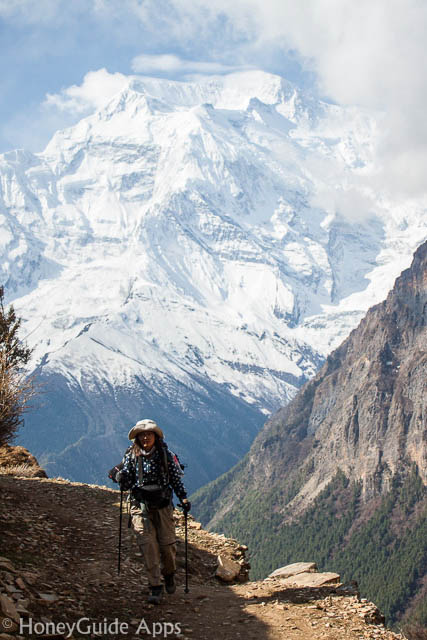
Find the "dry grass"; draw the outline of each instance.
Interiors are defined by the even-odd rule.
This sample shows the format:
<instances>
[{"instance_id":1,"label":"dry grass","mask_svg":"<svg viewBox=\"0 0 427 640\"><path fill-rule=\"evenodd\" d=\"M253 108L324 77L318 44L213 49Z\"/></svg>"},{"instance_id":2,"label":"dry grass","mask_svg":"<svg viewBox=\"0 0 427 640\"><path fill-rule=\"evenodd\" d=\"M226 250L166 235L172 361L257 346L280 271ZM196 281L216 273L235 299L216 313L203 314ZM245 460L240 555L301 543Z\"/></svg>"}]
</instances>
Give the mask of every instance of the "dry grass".
<instances>
[{"instance_id":1,"label":"dry grass","mask_svg":"<svg viewBox=\"0 0 427 640\"><path fill-rule=\"evenodd\" d=\"M0 475L3 475L19 477L37 477L41 470L40 468L33 465L28 464L24 464L12 465L8 465L0 466Z\"/></svg>"}]
</instances>

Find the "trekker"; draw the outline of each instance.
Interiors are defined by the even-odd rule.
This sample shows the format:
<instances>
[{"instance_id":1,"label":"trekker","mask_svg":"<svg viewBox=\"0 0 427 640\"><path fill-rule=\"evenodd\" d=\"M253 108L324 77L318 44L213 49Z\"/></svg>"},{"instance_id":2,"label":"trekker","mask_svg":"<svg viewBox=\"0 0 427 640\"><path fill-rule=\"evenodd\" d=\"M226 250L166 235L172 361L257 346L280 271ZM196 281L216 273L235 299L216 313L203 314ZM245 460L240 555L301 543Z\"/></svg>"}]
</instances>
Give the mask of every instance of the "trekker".
<instances>
[{"instance_id":1,"label":"trekker","mask_svg":"<svg viewBox=\"0 0 427 640\"><path fill-rule=\"evenodd\" d=\"M176 538L173 514L172 490L176 493L186 513L190 511L191 505L186 496L186 491L181 479L182 474L164 440L162 429L152 420L146 419L139 421L130 431L127 437L134 442L126 451L121 464L110 471L109 477L120 484L121 490L130 490L130 510L133 529L136 535L138 544L142 553L151 591L147 601L154 604L160 604L163 589L161 579L163 574L166 592L170 594L175 593L176 549Z\"/></svg>"}]
</instances>

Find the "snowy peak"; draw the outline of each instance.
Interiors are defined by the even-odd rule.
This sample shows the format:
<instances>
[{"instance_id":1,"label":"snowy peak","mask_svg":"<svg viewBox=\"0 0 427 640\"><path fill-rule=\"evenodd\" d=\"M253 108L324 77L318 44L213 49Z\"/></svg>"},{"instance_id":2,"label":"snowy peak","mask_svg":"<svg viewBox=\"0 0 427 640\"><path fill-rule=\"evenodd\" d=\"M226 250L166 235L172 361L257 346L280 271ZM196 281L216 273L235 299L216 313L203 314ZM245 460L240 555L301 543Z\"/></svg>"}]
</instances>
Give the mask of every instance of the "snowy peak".
<instances>
[{"instance_id":1,"label":"snowy peak","mask_svg":"<svg viewBox=\"0 0 427 640\"><path fill-rule=\"evenodd\" d=\"M409 202L402 208L375 193L366 177L371 169L376 122L375 114L328 105L298 90L280 77L260 72L246 72L189 83L134 77L101 110L55 135L43 153L11 152L0 157L0 281L25 322L25 329L43 375L60 376L67 390L87 394L84 405L92 408L83 419L93 427L94 406L103 395L100 389L126 390L126 402L132 405L143 387L154 411L172 397L185 414L200 404L215 424L220 396L222 405L249 412L254 420L287 401L303 381L312 376L326 354L348 334L370 305L380 300L426 235L425 202Z\"/></svg>"},{"instance_id":2,"label":"snowy peak","mask_svg":"<svg viewBox=\"0 0 427 640\"><path fill-rule=\"evenodd\" d=\"M196 83L160 80L151 78L134 78L97 113L84 119L76 126L56 134L45 150L47 154L57 149L57 145L64 147L72 139L87 140L89 136L106 137L110 140L122 137L145 140L147 117L160 116L173 113L181 115L180 124L187 119L182 117L182 113L205 115L208 120L214 110L218 110L251 114L254 104L274 106L277 112L294 122L307 117L309 110L300 93L292 84L277 76L259 71L251 71L215 77Z\"/></svg>"},{"instance_id":3,"label":"snowy peak","mask_svg":"<svg viewBox=\"0 0 427 640\"><path fill-rule=\"evenodd\" d=\"M183 82L160 80L151 78L135 79L129 83L129 87L138 93L147 94L173 105L187 108L205 103L211 103L215 108L235 110L245 110L251 98L256 97L267 104L277 104L290 98L297 89L290 83L278 76L260 71L247 71L220 76L210 77L199 82Z\"/></svg>"},{"instance_id":4,"label":"snowy peak","mask_svg":"<svg viewBox=\"0 0 427 640\"><path fill-rule=\"evenodd\" d=\"M59 236L49 260L58 259L73 246L86 253L84 247L104 238L108 255L118 253L111 242L124 242L124 248L141 241L160 271L160 279L186 281L184 291L194 291L194 274L187 264L189 255L199 255L210 289L223 292L216 301L220 304L230 289L226 264L220 264L213 256L232 261L231 277L238 269L235 263L241 259L251 271L256 263L268 282L270 272L279 294L267 307L296 327L308 315L320 312L327 302L336 307L348 296L369 286L369 273L387 237L390 211L379 205L376 215L355 224L312 204L331 191L320 165L333 156L342 161L343 149L352 145L344 178L350 179L356 153L362 158L368 152L363 144L356 146L355 130L363 141L372 130L372 119L333 108L327 109L280 77L256 71L206 79L198 84L134 78L103 109L69 129L56 134L43 155L14 152L3 157L3 209L15 212L9 224L31 222L34 244L54 235ZM343 122L342 138L330 140L328 129ZM178 270L166 264L164 247L176 257ZM203 278L195 299L206 299ZM349 254L353 257L351 269L346 269L342 257ZM414 248L414 238L407 233L407 254ZM155 236L160 232L164 239L159 243ZM297 293L291 279L299 281ZM309 291L301 299L301 292L308 286ZM322 123L307 129L315 120Z\"/></svg>"}]
</instances>

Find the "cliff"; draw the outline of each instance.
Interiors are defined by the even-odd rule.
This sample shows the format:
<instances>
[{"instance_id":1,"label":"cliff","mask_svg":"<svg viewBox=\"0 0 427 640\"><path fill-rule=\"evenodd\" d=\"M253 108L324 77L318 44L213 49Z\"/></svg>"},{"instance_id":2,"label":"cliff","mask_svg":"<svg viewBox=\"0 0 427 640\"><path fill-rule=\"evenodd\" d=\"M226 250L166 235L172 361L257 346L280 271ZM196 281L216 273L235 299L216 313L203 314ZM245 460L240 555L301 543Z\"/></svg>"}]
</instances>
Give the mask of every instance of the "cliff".
<instances>
[{"instance_id":1,"label":"cliff","mask_svg":"<svg viewBox=\"0 0 427 640\"><path fill-rule=\"evenodd\" d=\"M371 308L360 324L330 356L318 374L304 386L291 403L276 413L265 425L245 458L232 470L200 491L193 500L199 517L210 528L226 531L250 543L258 560L254 562L260 576L272 568L268 559L290 560L283 548L287 527L296 526L312 506L327 503L331 518L324 531L339 532L319 559L323 562L337 560L336 553L350 543L353 535L361 535L380 507L386 510L389 518L390 548L396 545L409 530L425 532L425 515L427 472L426 415L427 379L427 242L415 252L411 267L402 273L385 301ZM417 560L406 595L406 603L422 589L427 556L424 538ZM400 599L399 604L390 605L390 613L395 619L406 607ZM314 514L310 521L314 531L321 526ZM405 526L395 529L400 518ZM337 570L349 567L345 561ZM304 541L304 531L298 531ZM387 548L387 538L381 542Z\"/></svg>"}]
</instances>

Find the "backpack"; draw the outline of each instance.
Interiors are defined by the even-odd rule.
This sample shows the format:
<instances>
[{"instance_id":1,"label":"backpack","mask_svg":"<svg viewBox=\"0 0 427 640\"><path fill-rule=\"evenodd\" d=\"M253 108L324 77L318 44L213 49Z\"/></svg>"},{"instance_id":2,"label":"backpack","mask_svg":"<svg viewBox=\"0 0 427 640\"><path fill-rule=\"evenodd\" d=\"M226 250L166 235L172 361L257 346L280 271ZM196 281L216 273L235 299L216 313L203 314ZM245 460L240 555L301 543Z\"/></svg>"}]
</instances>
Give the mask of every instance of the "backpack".
<instances>
[{"instance_id":1,"label":"backpack","mask_svg":"<svg viewBox=\"0 0 427 640\"><path fill-rule=\"evenodd\" d=\"M179 476L182 477L184 476L184 469L186 465L182 464L177 454L170 450L169 451L170 455L171 453L172 460L174 463Z\"/></svg>"}]
</instances>

